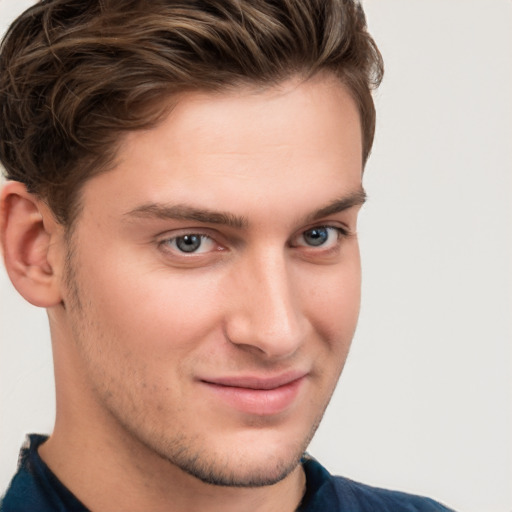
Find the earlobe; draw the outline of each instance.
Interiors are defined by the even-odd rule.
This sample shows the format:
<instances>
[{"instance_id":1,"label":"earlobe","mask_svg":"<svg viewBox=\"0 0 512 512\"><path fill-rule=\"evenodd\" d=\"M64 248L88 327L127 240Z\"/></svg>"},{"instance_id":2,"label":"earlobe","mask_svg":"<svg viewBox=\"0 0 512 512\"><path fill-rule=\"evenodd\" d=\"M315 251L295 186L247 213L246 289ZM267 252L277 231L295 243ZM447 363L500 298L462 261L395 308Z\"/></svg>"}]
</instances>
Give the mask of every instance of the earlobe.
<instances>
[{"instance_id":1,"label":"earlobe","mask_svg":"<svg viewBox=\"0 0 512 512\"><path fill-rule=\"evenodd\" d=\"M56 242L62 228L56 221L47 206L33 194L29 193L23 184L12 180L4 186L0 195L0 237L6 270L13 284L19 293L29 302L36 306L48 308L61 302L59 271L49 256L50 250Z\"/></svg>"}]
</instances>

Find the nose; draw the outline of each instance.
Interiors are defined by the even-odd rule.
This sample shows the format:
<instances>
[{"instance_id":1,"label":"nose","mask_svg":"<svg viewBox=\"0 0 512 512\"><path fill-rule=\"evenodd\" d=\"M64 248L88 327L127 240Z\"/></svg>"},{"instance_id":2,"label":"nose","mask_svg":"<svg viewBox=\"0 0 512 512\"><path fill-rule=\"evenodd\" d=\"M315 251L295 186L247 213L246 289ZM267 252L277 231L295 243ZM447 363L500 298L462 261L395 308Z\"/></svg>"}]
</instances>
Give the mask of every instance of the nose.
<instances>
[{"instance_id":1,"label":"nose","mask_svg":"<svg viewBox=\"0 0 512 512\"><path fill-rule=\"evenodd\" d=\"M231 287L232 308L226 323L226 334L231 343L255 352L269 360L282 360L291 357L301 347L307 334L308 322L301 308L300 294L298 292L298 284L294 278L291 267L282 251L268 252L245 262L242 268L238 267L235 275L231 277Z\"/></svg>"}]
</instances>

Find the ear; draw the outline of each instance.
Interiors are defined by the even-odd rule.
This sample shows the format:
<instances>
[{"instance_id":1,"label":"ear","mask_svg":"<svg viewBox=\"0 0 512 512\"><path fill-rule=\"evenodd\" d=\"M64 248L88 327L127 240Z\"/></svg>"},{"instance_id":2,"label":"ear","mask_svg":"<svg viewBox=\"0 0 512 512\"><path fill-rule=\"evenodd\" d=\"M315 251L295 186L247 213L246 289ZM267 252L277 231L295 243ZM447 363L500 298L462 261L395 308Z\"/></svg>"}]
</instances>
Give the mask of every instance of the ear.
<instances>
[{"instance_id":1,"label":"ear","mask_svg":"<svg viewBox=\"0 0 512 512\"><path fill-rule=\"evenodd\" d=\"M23 183L11 181L5 185L0 194L0 237L6 270L15 288L26 300L36 306L48 308L56 305L61 302L59 272L56 272L49 257L50 250L58 238L62 244L62 236L63 228L55 219L48 207L38 198L33 194L29 193Z\"/></svg>"}]
</instances>

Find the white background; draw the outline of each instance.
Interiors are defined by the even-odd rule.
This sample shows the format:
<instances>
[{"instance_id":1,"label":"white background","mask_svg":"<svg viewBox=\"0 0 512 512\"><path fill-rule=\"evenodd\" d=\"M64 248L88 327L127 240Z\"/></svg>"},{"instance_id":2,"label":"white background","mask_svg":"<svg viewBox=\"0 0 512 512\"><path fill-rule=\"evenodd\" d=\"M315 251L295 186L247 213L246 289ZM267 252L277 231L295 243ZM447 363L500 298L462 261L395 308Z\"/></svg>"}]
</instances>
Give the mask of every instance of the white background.
<instances>
[{"instance_id":1,"label":"white background","mask_svg":"<svg viewBox=\"0 0 512 512\"><path fill-rule=\"evenodd\" d=\"M310 451L332 471L371 484L433 496L461 512L512 512L512 231L512 4L511 0L365 0L369 27L384 54L387 74L376 97L379 116L376 143L364 178L369 200L363 211L360 228L364 270L362 314L352 351L338 389ZM27 304L16 295L2 269L0 277L0 490L4 490L15 469L18 449L26 432L51 432L54 413L50 344L45 313ZM0 32L15 15L31 2L17 0L0 0Z\"/></svg>"}]
</instances>

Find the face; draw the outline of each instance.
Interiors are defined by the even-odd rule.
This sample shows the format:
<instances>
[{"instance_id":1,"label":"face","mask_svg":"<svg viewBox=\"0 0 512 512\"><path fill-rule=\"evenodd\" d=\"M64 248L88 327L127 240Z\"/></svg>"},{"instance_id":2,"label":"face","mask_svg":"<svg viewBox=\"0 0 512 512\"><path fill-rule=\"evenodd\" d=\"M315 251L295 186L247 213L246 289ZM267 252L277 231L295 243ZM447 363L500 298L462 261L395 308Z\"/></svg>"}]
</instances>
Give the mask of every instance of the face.
<instances>
[{"instance_id":1,"label":"face","mask_svg":"<svg viewBox=\"0 0 512 512\"><path fill-rule=\"evenodd\" d=\"M356 106L344 87L330 77L317 77L306 82L292 81L261 91L245 89L220 94L190 93L181 96L168 118L154 129L128 134L121 143L117 168L89 180L83 189L82 208L68 251L69 271L64 286L65 319L74 342L65 344L77 366L68 374L76 376L80 393L91 397L99 419L98 427L111 435L122 432L151 452L204 481L223 485L256 486L279 481L295 467L323 415L345 361L357 321L360 295L360 264L356 228L357 213L363 200L360 125Z\"/></svg>"}]
</instances>

